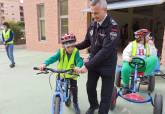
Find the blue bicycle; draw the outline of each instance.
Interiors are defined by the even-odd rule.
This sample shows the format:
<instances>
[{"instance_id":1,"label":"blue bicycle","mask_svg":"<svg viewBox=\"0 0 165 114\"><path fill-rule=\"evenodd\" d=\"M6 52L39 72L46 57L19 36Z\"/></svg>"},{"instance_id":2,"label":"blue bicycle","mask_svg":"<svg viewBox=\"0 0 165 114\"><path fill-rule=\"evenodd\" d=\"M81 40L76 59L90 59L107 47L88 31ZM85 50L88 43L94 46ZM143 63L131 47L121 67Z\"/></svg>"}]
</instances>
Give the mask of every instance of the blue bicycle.
<instances>
[{"instance_id":1,"label":"blue bicycle","mask_svg":"<svg viewBox=\"0 0 165 114\"><path fill-rule=\"evenodd\" d=\"M57 75L56 79L56 83L55 90L52 96L51 105L51 114L63 114L64 104L68 107L71 105L71 96L70 87L70 83L69 79L65 78L66 77L61 77L60 74L68 74L73 75L73 78L78 77L76 76L80 76L78 75L73 73L73 69L67 70L57 70L49 68L45 68L43 72L36 73L39 74L48 74L50 71L51 73L50 77L51 76L56 73ZM39 68L37 67L32 68L35 70L39 70Z\"/></svg>"},{"instance_id":2,"label":"blue bicycle","mask_svg":"<svg viewBox=\"0 0 165 114\"><path fill-rule=\"evenodd\" d=\"M134 58L131 60L133 61L128 64L134 69L134 73L132 75L130 79L131 81L129 89L129 94L123 95L122 92L122 87L117 93L117 91L116 87L113 88L115 88L112 95L111 107L110 108L111 110L115 110L114 109L116 105L116 101L118 96L124 99L129 102L136 103L151 103L153 107L153 114L162 114L163 112L163 96L160 94L156 94L153 100L153 96L152 98L151 93L153 91L149 91L148 93L140 91L140 85L144 82L142 82L145 77L143 72L138 72L138 70L145 67L145 61L143 59L139 58ZM121 81L121 77L119 74L120 78L119 77L115 78L117 79L117 83L118 85L116 86L120 85Z\"/></svg>"}]
</instances>

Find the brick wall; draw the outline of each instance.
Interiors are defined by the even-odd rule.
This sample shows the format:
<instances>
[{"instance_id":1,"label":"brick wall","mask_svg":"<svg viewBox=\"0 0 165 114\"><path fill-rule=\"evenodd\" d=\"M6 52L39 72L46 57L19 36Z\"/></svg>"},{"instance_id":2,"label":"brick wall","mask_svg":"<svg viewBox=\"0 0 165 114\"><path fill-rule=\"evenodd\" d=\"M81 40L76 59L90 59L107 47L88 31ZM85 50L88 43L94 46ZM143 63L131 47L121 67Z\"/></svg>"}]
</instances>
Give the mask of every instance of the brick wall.
<instances>
[{"instance_id":1,"label":"brick wall","mask_svg":"<svg viewBox=\"0 0 165 114\"><path fill-rule=\"evenodd\" d=\"M24 6L25 8L25 23L26 31L27 47L28 49L42 51L54 51L61 45L59 44L58 43L58 38L59 34L58 27L58 9L57 0L25 0ZM68 0L69 7L68 11L69 19L69 32L75 33L80 42L81 37L82 38L84 39L87 27L87 14L82 12L81 10L86 7L87 3L86 1L80 0L77 3L77 0ZM45 5L45 27L46 37L46 41L43 41L39 42L38 39L39 39L38 32L37 10L37 4L39 4L40 3L44 3Z\"/></svg>"}]
</instances>

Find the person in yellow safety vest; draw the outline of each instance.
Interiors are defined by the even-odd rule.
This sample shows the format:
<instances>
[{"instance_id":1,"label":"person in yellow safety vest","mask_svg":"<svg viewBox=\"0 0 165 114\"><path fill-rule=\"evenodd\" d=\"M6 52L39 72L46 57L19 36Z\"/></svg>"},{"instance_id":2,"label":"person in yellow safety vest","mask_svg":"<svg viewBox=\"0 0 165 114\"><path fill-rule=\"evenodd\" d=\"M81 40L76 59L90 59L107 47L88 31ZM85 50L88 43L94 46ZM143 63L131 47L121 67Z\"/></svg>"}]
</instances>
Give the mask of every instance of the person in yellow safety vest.
<instances>
[{"instance_id":1,"label":"person in yellow safety vest","mask_svg":"<svg viewBox=\"0 0 165 114\"><path fill-rule=\"evenodd\" d=\"M2 33L2 39L5 46L7 55L9 59L11 62L10 66L11 68L15 67L14 54L13 56L14 42L14 34L12 30L10 28L8 23L6 22L4 22L3 27L4 25L4 29Z\"/></svg>"},{"instance_id":2,"label":"person in yellow safety vest","mask_svg":"<svg viewBox=\"0 0 165 114\"><path fill-rule=\"evenodd\" d=\"M154 43L154 39L155 40L153 36L150 35L152 34L148 34L146 37L146 41L148 44L150 51L150 55L157 55L158 57L158 51Z\"/></svg>"},{"instance_id":3,"label":"person in yellow safety vest","mask_svg":"<svg viewBox=\"0 0 165 114\"><path fill-rule=\"evenodd\" d=\"M57 69L62 70L75 69L73 68L77 69L82 67L83 65L83 61L77 48L74 47L76 40L76 39L75 35L71 34L66 34L61 38L61 42L63 46L63 47L58 50L55 54L56 55L54 55L46 60L41 66L40 64L40 69L41 71L46 67L51 64L53 64L53 63L58 61ZM70 78L71 90L73 97L73 105L75 112L75 114L80 114L80 109L78 103L78 91L77 82L77 78L71 78L74 77L68 74L65 74L65 75L66 78ZM64 74L62 75L61 73L61 77L65 76L64 75Z\"/></svg>"},{"instance_id":4,"label":"person in yellow safety vest","mask_svg":"<svg viewBox=\"0 0 165 114\"><path fill-rule=\"evenodd\" d=\"M159 72L160 70L160 66L161 62L160 64L160 59L159 55L158 50L155 45L154 43L154 39L155 40L153 36L149 35L146 37L146 42L147 42L151 51L150 50L150 55L157 55L158 61L157 60L157 65L155 69L156 72Z\"/></svg>"},{"instance_id":5,"label":"person in yellow safety vest","mask_svg":"<svg viewBox=\"0 0 165 114\"><path fill-rule=\"evenodd\" d=\"M146 64L145 68L141 69L140 70L144 72L145 76L146 74L147 76L152 74L156 67L158 59L156 53L152 51L154 51L151 47L146 40L148 35L150 35L151 32L149 30L145 29L140 29L134 33L135 37L135 41L130 42L126 48L124 49L123 54L123 63L121 71L121 75L124 87L123 90L123 94L125 94L129 93L129 82L132 71L133 73L133 69L134 68L130 67L129 62L131 62L133 57L138 57L143 58ZM154 53L156 54L153 54Z\"/></svg>"}]
</instances>

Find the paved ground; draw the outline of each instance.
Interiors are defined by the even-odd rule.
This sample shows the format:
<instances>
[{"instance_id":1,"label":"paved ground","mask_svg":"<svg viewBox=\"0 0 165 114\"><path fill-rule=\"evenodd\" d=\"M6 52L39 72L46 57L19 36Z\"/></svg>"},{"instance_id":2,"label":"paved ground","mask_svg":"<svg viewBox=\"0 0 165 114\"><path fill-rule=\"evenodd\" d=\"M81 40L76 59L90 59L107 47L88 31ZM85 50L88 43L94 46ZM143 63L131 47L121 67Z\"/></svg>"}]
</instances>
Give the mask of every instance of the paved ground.
<instances>
[{"instance_id":1,"label":"paved ground","mask_svg":"<svg viewBox=\"0 0 165 114\"><path fill-rule=\"evenodd\" d=\"M44 75L38 76L35 75L35 71L33 71L31 67L39 65L44 59L45 58L52 54L48 53L38 52L27 51L22 49L19 49L15 51L16 59L17 65L16 63L16 68L12 69L11 70L8 66L8 60L3 49L0 49L0 114L50 114L50 99L52 91L51 90L48 83L48 76ZM117 106L114 112L109 112L109 114L152 114L152 106L149 104L138 105L127 102L119 98L117 102ZM79 101L82 113L83 114L85 114L85 112L89 105L88 104L87 96L86 91L86 75L82 75L80 79L79 80ZM165 86L164 84L165 80L164 80L159 77L157 77L156 82L156 88L155 92L162 94L163 94L165 100ZM72 108L68 109L66 107L65 112L65 114L74 114ZM98 88L98 93L100 96L101 84L99 81ZM54 82L52 77L52 83ZM165 109L164 112L165 114Z\"/></svg>"}]
</instances>

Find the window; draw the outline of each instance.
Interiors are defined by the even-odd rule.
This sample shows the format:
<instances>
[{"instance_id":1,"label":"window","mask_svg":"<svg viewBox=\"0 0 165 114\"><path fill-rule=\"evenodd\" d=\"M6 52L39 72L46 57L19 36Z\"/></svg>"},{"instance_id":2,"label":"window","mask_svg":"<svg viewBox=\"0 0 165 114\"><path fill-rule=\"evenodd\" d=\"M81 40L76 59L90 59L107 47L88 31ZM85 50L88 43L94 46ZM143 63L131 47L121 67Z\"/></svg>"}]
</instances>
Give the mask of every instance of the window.
<instances>
[{"instance_id":1,"label":"window","mask_svg":"<svg viewBox=\"0 0 165 114\"><path fill-rule=\"evenodd\" d=\"M38 10L38 20L39 34L39 40L42 41L42 40L46 40L45 31L45 15L44 8L44 4L39 4L37 8Z\"/></svg>"},{"instance_id":2,"label":"window","mask_svg":"<svg viewBox=\"0 0 165 114\"><path fill-rule=\"evenodd\" d=\"M22 12L20 12L20 16L22 16L23 18L24 14L23 12Z\"/></svg>"},{"instance_id":3,"label":"window","mask_svg":"<svg viewBox=\"0 0 165 114\"><path fill-rule=\"evenodd\" d=\"M61 28L62 32L61 30L61 35L63 35L67 33L68 33L68 18L61 18Z\"/></svg>"},{"instance_id":4,"label":"window","mask_svg":"<svg viewBox=\"0 0 165 114\"><path fill-rule=\"evenodd\" d=\"M4 22L5 18L3 15L1 18Z\"/></svg>"},{"instance_id":5,"label":"window","mask_svg":"<svg viewBox=\"0 0 165 114\"><path fill-rule=\"evenodd\" d=\"M24 18L19 19L22 21L24 21Z\"/></svg>"},{"instance_id":6,"label":"window","mask_svg":"<svg viewBox=\"0 0 165 114\"><path fill-rule=\"evenodd\" d=\"M68 0L59 0L59 19L60 23L59 27L60 35L61 36L67 33L68 33Z\"/></svg>"},{"instance_id":7,"label":"window","mask_svg":"<svg viewBox=\"0 0 165 114\"><path fill-rule=\"evenodd\" d=\"M4 5L3 2L2 4L1 2L0 5L3 9Z\"/></svg>"},{"instance_id":8,"label":"window","mask_svg":"<svg viewBox=\"0 0 165 114\"><path fill-rule=\"evenodd\" d=\"M60 2L59 1L60 7L60 15L68 15L68 0L59 0Z\"/></svg>"},{"instance_id":9,"label":"window","mask_svg":"<svg viewBox=\"0 0 165 114\"><path fill-rule=\"evenodd\" d=\"M4 14L4 10L1 10L1 14Z\"/></svg>"},{"instance_id":10,"label":"window","mask_svg":"<svg viewBox=\"0 0 165 114\"><path fill-rule=\"evenodd\" d=\"M23 6L20 6L20 10L23 10Z\"/></svg>"}]
</instances>

